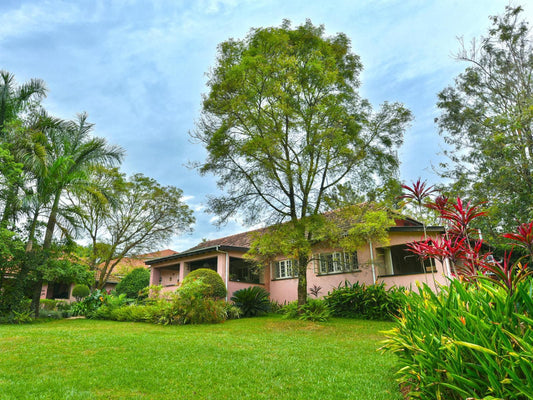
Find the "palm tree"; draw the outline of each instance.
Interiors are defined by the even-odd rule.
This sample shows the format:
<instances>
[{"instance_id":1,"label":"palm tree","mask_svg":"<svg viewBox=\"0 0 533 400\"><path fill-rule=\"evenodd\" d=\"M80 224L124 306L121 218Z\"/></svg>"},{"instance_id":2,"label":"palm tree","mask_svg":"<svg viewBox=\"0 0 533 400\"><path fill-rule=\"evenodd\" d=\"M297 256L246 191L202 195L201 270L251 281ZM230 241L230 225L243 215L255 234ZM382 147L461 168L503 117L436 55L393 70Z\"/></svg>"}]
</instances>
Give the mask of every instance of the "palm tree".
<instances>
[{"instance_id":1,"label":"palm tree","mask_svg":"<svg viewBox=\"0 0 533 400\"><path fill-rule=\"evenodd\" d=\"M112 166L122 161L124 150L119 146L110 146L104 138L91 136L94 124L88 123L86 112L78 115L77 120L66 122L62 128L51 132L50 143L50 165L54 167L56 176L54 182L49 182L52 186L51 206L43 245L43 249L49 249L52 242L54 230L56 226L60 204L62 194L67 190L73 192L88 190L92 184L89 174L91 168L98 165Z\"/></svg>"},{"instance_id":2,"label":"palm tree","mask_svg":"<svg viewBox=\"0 0 533 400\"><path fill-rule=\"evenodd\" d=\"M21 149L17 149L17 145L13 143L14 140L18 141L18 145L22 144L19 136L29 137L28 132L24 131L29 127L23 124L20 117L28 109L35 110L39 104L40 100L46 96L46 88L43 80L33 79L24 84L17 86L14 75L4 70L0 70L0 140L8 148L11 153L20 152ZM18 196L20 189L20 182L12 181L3 191L4 209L1 216L0 227L6 227L9 219L15 220L18 209ZM14 128L11 130L13 134L9 135L7 127L17 119L20 121L19 129ZM15 157L15 161L24 162L19 158Z\"/></svg>"},{"instance_id":3,"label":"palm tree","mask_svg":"<svg viewBox=\"0 0 533 400\"><path fill-rule=\"evenodd\" d=\"M42 179L43 198L48 202L49 212L42 249L46 252L50 250L55 229L59 218L62 214L61 200L66 191L73 193L86 191L94 188L90 176L90 169L97 165L114 166L122 160L125 151L120 147L109 145L105 139L100 137L95 137L91 135L94 125L88 122L86 112L78 115L76 120L62 123L58 129L52 129L47 132L48 145L46 174ZM42 285L42 279L39 279L34 289L32 304L37 316L39 309L39 301Z\"/></svg>"},{"instance_id":4,"label":"palm tree","mask_svg":"<svg viewBox=\"0 0 533 400\"><path fill-rule=\"evenodd\" d=\"M21 85L17 86L14 75L4 70L0 70L0 137L4 137L4 130L6 123L11 121L18 117L20 113L33 101L38 102L45 97L47 90L44 81L37 79L32 79L28 82Z\"/></svg>"}]
</instances>

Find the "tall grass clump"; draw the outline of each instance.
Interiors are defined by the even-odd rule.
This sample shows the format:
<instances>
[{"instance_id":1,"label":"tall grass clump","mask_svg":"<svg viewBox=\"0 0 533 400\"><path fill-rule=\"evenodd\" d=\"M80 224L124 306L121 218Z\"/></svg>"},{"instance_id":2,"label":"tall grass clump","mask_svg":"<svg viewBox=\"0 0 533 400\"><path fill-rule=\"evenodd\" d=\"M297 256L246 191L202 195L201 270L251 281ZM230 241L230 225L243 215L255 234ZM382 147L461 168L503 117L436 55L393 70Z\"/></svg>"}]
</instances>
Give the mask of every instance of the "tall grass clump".
<instances>
[{"instance_id":1,"label":"tall grass clump","mask_svg":"<svg viewBox=\"0 0 533 400\"><path fill-rule=\"evenodd\" d=\"M412 292L406 295L407 304L403 310L395 328L387 333L387 339L383 348L398 355L402 366L398 373L400 383L411 396L423 399L494 399L519 400L533 398L533 279L528 279L518 283L512 293L492 281L480 279L474 284L466 285L458 280L451 281L449 287L444 287L437 295L426 285L419 287L419 293Z\"/></svg>"}]
</instances>

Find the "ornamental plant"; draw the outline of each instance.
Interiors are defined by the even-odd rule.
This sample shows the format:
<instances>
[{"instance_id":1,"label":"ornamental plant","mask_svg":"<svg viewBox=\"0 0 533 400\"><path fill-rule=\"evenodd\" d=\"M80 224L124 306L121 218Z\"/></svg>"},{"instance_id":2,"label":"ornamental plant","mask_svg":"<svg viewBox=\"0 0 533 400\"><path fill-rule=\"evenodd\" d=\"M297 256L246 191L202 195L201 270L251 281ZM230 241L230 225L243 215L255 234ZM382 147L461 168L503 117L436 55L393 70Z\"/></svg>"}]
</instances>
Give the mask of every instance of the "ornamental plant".
<instances>
[{"instance_id":1,"label":"ornamental plant","mask_svg":"<svg viewBox=\"0 0 533 400\"><path fill-rule=\"evenodd\" d=\"M420 286L417 291L406 294L406 304L394 328L386 333L387 338L382 349L397 354L401 368L397 371L398 380L408 398L457 400L461 399L524 400L533 398L533 279L523 279L516 283L515 289L511 294L506 287L482 278L473 285L466 285L459 280L453 280L436 294L426 285Z\"/></svg>"},{"instance_id":2,"label":"ornamental plant","mask_svg":"<svg viewBox=\"0 0 533 400\"><path fill-rule=\"evenodd\" d=\"M329 307L333 316L349 318L360 318L374 320L390 320L399 314L399 311L403 304L404 298L402 294L405 289L401 288L393 287L386 289L384 283L369 285L362 284L358 282L352 283L345 281L327 295L324 299L326 303Z\"/></svg>"},{"instance_id":3,"label":"ornamental plant","mask_svg":"<svg viewBox=\"0 0 533 400\"><path fill-rule=\"evenodd\" d=\"M251 286L251 287L240 289L233 293L231 300L241 311L243 317L252 317L268 313L270 310L270 305L269 294L263 287L257 286Z\"/></svg>"},{"instance_id":4,"label":"ornamental plant","mask_svg":"<svg viewBox=\"0 0 533 400\"><path fill-rule=\"evenodd\" d=\"M72 292L72 296L76 298L77 302L84 298L88 296L90 294L90 290L88 286L84 284L78 284L73 287Z\"/></svg>"},{"instance_id":5,"label":"ornamental plant","mask_svg":"<svg viewBox=\"0 0 533 400\"><path fill-rule=\"evenodd\" d=\"M125 294L127 298L136 299L141 299L143 295L143 289L149 286L150 276L150 272L148 269L141 267L134 269L123 278L117 285L116 290L117 294Z\"/></svg>"},{"instance_id":6,"label":"ornamental plant","mask_svg":"<svg viewBox=\"0 0 533 400\"><path fill-rule=\"evenodd\" d=\"M205 285L205 291L203 295L216 299L225 297L227 293L226 287L224 282L220 276L216 271L210 269L204 268L199 268L189 273L184 279L182 285L185 286L194 280L201 279Z\"/></svg>"},{"instance_id":7,"label":"ornamental plant","mask_svg":"<svg viewBox=\"0 0 533 400\"><path fill-rule=\"evenodd\" d=\"M488 214L482 209L483 203L473 204L464 201L459 197L454 201L439 195L434 201L428 200L423 205L429 209L434 210L440 220L445 226L446 232L444 238L436 239L424 237L421 241L408 244L409 249L423 259L434 258L443 263L448 260L452 269L451 274L468 282L475 282L480 279L489 280L498 285L502 285L511 294L516 288L517 284L531 274L533 270L527 268L527 262L533 259L533 222L519 225L516 232L503 234L503 238L510 239L510 247L520 246L528 254L512 262L512 252L506 252L501 260L495 259L492 253L487 250L488 246L475 228L476 221ZM420 185L416 184L408 193L420 191ZM426 188L424 193L429 192Z\"/></svg>"}]
</instances>

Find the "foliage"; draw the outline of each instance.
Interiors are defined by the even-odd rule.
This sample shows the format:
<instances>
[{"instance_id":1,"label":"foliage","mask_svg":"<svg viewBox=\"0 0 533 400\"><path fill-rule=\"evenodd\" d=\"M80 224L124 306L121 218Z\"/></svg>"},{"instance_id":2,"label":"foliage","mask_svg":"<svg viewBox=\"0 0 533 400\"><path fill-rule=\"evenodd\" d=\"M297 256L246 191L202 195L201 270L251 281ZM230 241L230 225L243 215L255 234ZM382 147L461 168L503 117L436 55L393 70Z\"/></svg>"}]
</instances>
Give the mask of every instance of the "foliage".
<instances>
[{"instance_id":1,"label":"foliage","mask_svg":"<svg viewBox=\"0 0 533 400\"><path fill-rule=\"evenodd\" d=\"M441 113L438 123L442 135L451 148L448 152L449 162L443 164L442 176L452 180L451 190L477 203L488 201L488 218L482 221L485 234L495 244L498 239L498 231L510 231L518 221L527 221L533 217L533 162L531 156L533 147L533 82L531 78L533 71L533 43L528 24L522 17L523 7L507 6L503 15L491 17L492 24L486 37L474 41L468 50L461 40L461 48L456 58L467 63L467 68L455 80L455 84L440 92L438 103Z\"/></svg>"},{"instance_id":2,"label":"foliage","mask_svg":"<svg viewBox=\"0 0 533 400\"><path fill-rule=\"evenodd\" d=\"M437 295L426 285L419 288L419 293L413 292L406 294L405 306L395 328L387 333L388 338L384 346L384 350L398 354L402 367L398 372L400 383L411 392L412 397L424 399L445 399L486 398L516 400L533 398L533 279L519 281L514 292L510 293L503 287L486 280L479 280L476 285L465 286L458 280L451 280L449 287L443 287Z\"/></svg>"},{"instance_id":3,"label":"foliage","mask_svg":"<svg viewBox=\"0 0 533 400\"><path fill-rule=\"evenodd\" d=\"M226 287L224 282L220 276L217 272L206 268L201 268L196 270L192 271L184 278L180 292L184 292L188 290L187 286L191 283L196 280L201 279L205 286L205 292L202 293L202 296L214 298L222 298L226 296L227 292Z\"/></svg>"},{"instance_id":4,"label":"foliage","mask_svg":"<svg viewBox=\"0 0 533 400\"><path fill-rule=\"evenodd\" d=\"M203 278L197 278L183 283L175 293L164 295L157 298L153 295L143 304L130 304L125 295L104 297L101 303L96 302L99 307L94 308L86 315L91 318L100 319L108 319L120 321L145 322L150 322L165 325L175 325L214 323L222 322L229 317L238 318L238 312L227 305L225 301L215 299L208 294L212 293L212 287L203 281Z\"/></svg>"},{"instance_id":5,"label":"foliage","mask_svg":"<svg viewBox=\"0 0 533 400\"><path fill-rule=\"evenodd\" d=\"M76 298L77 301L79 301L83 298L87 297L90 293L90 290L88 286L83 284L77 284L73 287L71 295Z\"/></svg>"},{"instance_id":6,"label":"foliage","mask_svg":"<svg viewBox=\"0 0 533 400\"><path fill-rule=\"evenodd\" d=\"M41 309L46 310L52 310L56 309L56 308L58 301L53 299L41 299L40 302Z\"/></svg>"},{"instance_id":7,"label":"foliage","mask_svg":"<svg viewBox=\"0 0 533 400\"><path fill-rule=\"evenodd\" d=\"M281 308L281 312L286 319L298 319L303 321L324 322L329 320L331 313L328 303L321 299L308 299L306 303L299 306L297 302L291 302Z\"/></svg>"},{"instance_id":8,"label":"foliage","mask_svg":"<svg viewBox=\"0 0 533 400\"><path fill-rule=\"evenodd\" d=\"M322 289L322 287L315 284L309 289L309 293L315 297L315 298L319 298L318 297Z\"/></svg>"},{"instance_id":9,"label":"foliage","mask_svg":"<svg viewBox=\"0 0 533 400\"><path fill-rule=\"evenodd\" d=\"M102 288L110 275L123 258L150 251L166 242L174 235L183 233L191 229L194 219L192 211L183 201L183 191L173 186L163 186L153 179L138 173L128 178L116 169L92 168L91 180L102 185L106 195L92 192L77 196L74 202L76 207L89 211L80 215L79 221L91 241L91 268L98 271L97 287Z\"/></svg>"},{"instance_id":10,"label":"foliage","mask_svg":"<svg viewBox=\"0 0 533 400\"><path fill-rule=\"evenodd\" d=\"M104 291L97 289L88 296L81 301L73 304L71 310L73 315L82 315L91 318L95 317L95 312L101 307L106 304L109 297L107 293Z\"/></svg>"},{"instance_id":11,"label":"foliage","mask_svg":"<svg viewBox=\"0 0 533 400\"><path fill-rule=\"evenodd\" d=\"M423 205L427 208L434 211L439 219L445 224L446 232L444 238L426 238L421 241L407 244L411 251L419 256L421 260L432 258L439 260L443 264L450 263L452 269L451 274L472 282L481 279L488 279L499 285L506 287L509 292L513 292L518 282L524 279L533 272L527 270L527 264L522 264L522 258L533 259L531 236L529 230L533 223L520 225L517 229L518 233L506 233L501 235L502 239L510 239L509 248L517 246L529 253L522 257L512 259L512 251L504 254L502 260L496 260L492 254L487 250L488 246L475 228L478 221L486 216L487 212L482 209L482 204L473 204L464 201L459 197L453 201L442 195L433 200L426 199Z\"/></svg>"},{"instance_id":12,"label":"foliage","mask_svg":"<svg viewBox=\"0 0 533 400\"><path fill-rule=\"evenodd\" d=\"M399 310L403 305L403 298L402 294L406 289L393 287L386 289L384 283L370 285L360 284L358 281L352 284L346 280L343 285L341 284L331 292L324 298L330 309L333 316L349 318L361 318L375 320L391 320L399 314Z\"/></svg>"},{"instance_id":13,"label":"foliage","mask_svg":"<svg viewBox=\"0 0 533 400\"><path fill-rule=\"evenodd\" d=\"M142 290L149 286L150 280L150 272L147 268L140 267L133 270L122 279L117 285L115 290L117 294L125 294L127 298L136 299L143 297Z\"/></svg>"},{"instance_id":14,"label":"foliage","mask_svg":"<svg viewBox=\"0 0 533 400\"><path fill-rule=\"evenodd\" d=\"M401 143L404 130L411 119L411 112L399 104L385 102L379 111L373 111L368 101L360 98L358 92L361 61L351 50L349 39L343 34L327 37L323 26L315 26L309 21L293 29L288 20L278 27L252 29L246 38L239 40L231 39L220 44L216 64L208 75L208 92L204 97L202 115L193 136L207 148L207 160L196 165L201 173L214 173L226 194L209 198L209 210L218 215L221 224L238 213L249 223L266 221L280 224L265 234L285 238L281 240L264 238L260 240L277 243L279 254L298 259L298 301L303 305L307 297L306 277L310 246L316 230L311 228L321 221L319 216L329 209L327 199L333 198L339 187L349 181L360 195L377 186L394 174L398 167L396 149Z\"/></svg>"},{"instance_id":15,"label":"foliage","mask_svg":"<svg viewBox=\"0 0 533 400\"><path fill-rule=\"evenodd\" d=\"M13 311L20 312L25 311L25 297L27 296L26 289L31 280L29 269L21 268L21 261L25 259L24 246L19 237L13 232L0 227L0 319L10 319L13 315Z\"/></svg>"},{"instance_id":16,"label":"foliage","mask_svg":"<svg viewBox=\"0 0 533 400\"><path fill-rule=\"evenodd\" d=\"M233 293L231 300L241 311L243 317L252 317L267 313L270 311L270 305L269 294L263 287L255 286L241 289Z\"/></svg>"}]
</instances>

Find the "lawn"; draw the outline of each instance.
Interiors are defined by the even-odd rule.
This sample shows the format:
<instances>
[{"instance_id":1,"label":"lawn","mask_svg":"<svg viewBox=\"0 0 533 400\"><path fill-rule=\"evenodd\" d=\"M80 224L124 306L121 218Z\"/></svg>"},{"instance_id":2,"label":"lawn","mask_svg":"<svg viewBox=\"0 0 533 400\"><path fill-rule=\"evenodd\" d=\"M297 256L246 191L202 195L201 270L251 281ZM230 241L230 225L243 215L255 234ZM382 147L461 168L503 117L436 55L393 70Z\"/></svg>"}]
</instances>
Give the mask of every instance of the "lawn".
<instances>
[{"instance_id":1,"label":"lawn","mask_svg":"<svg viewBox=\"0 0 533 400\"><path fill-rule=\"evenodd\" d=\"M269 399L401 399L394 377L395 358L376 351L383 338L379 331L391 328L390 323L339 319L324 323L282 320L277 315L259 318L235 320L215 325L187 326L161 326L139 323L83 320L64 320L38 324L15 326L0 325L0 399Z\"/></svg>"}]
</instances>

